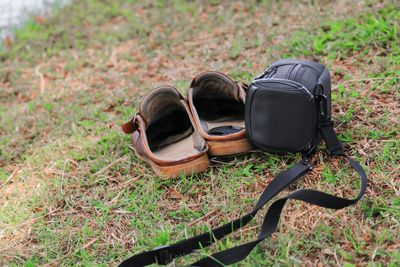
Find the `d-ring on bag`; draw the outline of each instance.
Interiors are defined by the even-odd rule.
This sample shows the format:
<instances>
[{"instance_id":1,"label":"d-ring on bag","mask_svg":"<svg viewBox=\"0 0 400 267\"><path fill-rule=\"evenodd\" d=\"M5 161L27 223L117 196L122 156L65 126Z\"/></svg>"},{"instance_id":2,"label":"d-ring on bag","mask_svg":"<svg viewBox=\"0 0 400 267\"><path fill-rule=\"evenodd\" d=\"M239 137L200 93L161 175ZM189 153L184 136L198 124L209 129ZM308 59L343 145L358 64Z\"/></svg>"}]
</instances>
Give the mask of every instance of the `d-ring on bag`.
<instances>
[{"instance_id":1,"label":"d-ring on bag","mask_svg":"<svg viewBox=\"0 0 400 267\"><path fill-rule=\"evenodd\" d=\"M120 266L143 266L155 263L162 264L168 264L175 258L188 254L198 249L206 247L249 223L261 208L277 194L311 169L309 161L319 143L324 139L329 155L345 157L353 169L361 176L361 189L356 199L349 199L338 197L318 191L306 189L294 191L286 196L273 202L264 218L258 238L253 241L216 253L191 264L190 266L222 266L235 263L244 259L258 243L276 231L280 215L285 204L288 199L300 200L312 204L331 209L340 209L355 203L364 195L367 184L367 177L360 164L345 154L343 147L335 134L331 117L331 86L328 68L316 62L285 59L274 63L262 74L249 85L246 99L245 116L246 130L249 141L262 150L278 153L299 152L303 155L301 162L278 174L261 195L255 207L252 211L237 219L203 234L184 240L174 244L160 247L133 256L123 262Z\"/></svg>"}]
</instances>

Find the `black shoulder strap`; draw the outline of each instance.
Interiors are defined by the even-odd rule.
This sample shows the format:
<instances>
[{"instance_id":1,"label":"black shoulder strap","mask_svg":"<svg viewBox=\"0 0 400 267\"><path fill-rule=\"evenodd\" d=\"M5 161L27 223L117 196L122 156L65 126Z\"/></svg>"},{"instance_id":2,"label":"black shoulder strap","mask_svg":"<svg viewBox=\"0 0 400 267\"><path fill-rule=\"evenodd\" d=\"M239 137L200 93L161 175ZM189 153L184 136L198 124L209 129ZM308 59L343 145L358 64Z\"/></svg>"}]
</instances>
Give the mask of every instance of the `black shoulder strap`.
<instances>
[{"instance_id":1,"label":"black shoulder strap","mask_svg":"<svg viewBox=\"0 0 400 267\"><path fill-rule=\"evenodd\" d=\"M264 218L260 233L257 239L253 241L219 252L195 262L190 266L222 266L235 263L244 259L252 250L256 245L276 231L282 209L288 199L300 200L312 204L332 209L340 209L355 203L364 195L367 184L367 177L361 166L351 158L346 155L340 142L337 138L333 128L333 123L329 122L321 126L320 131L326 143L328 151L331 155L335 155L345 157L349 162L351 166L361 177L361 191L355 199L347 199L314 190L299 190L291 193L285 197L273 202ZM287 170L280 173L275 178L266 188L260 197L255 207L252 211L237 219L203 234L179 242L171 245L159 247L149 251L134 255L120 264L120 266L144 266L155 263L162 264L168 264L175 258L188 254L198 249L206 247L249 223L252 219L263 206L277 194L311 169L307 158L303 158L301 162L296 164Z\"/></svg>"},{"instance_id":2,"label":"black shoulder strap","mask_svg":"<svg viewBox=\"0 0 400 267\"><path fill-rule=\"evenodd\" d=\"M322 207L333 209L340 209L356 203L365 193L367 185L367 176L360 164L345 154L342 145L335 134L332 121L322 126L320 130L326 143L329 154L332 155L341 156L347 159L351 167L360 175L361 181L361 189L357 197L353 199L348 199L339 197L315 190L298 190L274 202L270 207L264 218L260 233L257 239L253 241L213 254L194 263L190 266L214 266L219 267L235 263L240 261L247 257L247 256L257 244L269 236L276 231L280 216L280 215L285 204L289 199L299 200Z\"/></svg>"},{"instance_id":3,"label":"black shoulder strap","mask_svg":"<svg viewBox=\"0 0 400 267\"><path fill-rule=\"evenodd\" d=\"M188 254L194 251L208 246L229 234L248 224L256 214L266 203L287 186L306 173L310 168L308 161L304 160L301 162L296 164L287 170L278 174L266 188L260 197L254 209L240 218L232 221L203 234L184 240L174 244L155 248L155 249L134 255L123 262L118 266L144 266L155 263L162 264L167 264L175 258Z\"/></svg>"}]
</instances>

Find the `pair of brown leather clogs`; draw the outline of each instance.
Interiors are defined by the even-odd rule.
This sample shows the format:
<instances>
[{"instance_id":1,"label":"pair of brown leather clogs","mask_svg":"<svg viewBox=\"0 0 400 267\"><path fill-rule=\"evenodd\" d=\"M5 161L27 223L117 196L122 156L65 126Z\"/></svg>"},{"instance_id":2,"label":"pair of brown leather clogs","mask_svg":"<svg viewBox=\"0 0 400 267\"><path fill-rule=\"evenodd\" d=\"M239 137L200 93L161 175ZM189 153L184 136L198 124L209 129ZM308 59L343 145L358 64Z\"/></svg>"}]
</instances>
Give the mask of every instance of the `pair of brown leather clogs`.
<instances>
[{"instance_id":1,"label":"pair of brown leather clogs","mask_svg":"<svg viewBox=\"0 0 400 267\"><path fill-rule=\"evenodd\" d=\"M137 156L151 165L156 174L162 178L172 178L181 174L188 175L202 171L209 166L208 155L217 156L233 155L250 151L253 147L247 140L244 125L245 92L243 86L222 73L212 71L199 74L194 78L187 92L187 98L181 95L173 86L161 86L154 89L143 98L137 113L131 120L121 126L124 132L132 135L135 151Z\"/></svg>"}]
</instances>

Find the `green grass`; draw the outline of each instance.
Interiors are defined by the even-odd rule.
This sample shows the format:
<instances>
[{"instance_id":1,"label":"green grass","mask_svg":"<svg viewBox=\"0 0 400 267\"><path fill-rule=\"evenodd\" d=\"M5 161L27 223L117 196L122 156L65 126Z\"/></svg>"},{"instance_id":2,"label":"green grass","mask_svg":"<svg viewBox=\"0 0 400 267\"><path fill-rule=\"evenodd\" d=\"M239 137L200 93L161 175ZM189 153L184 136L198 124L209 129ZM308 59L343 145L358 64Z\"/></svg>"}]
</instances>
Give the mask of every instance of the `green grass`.
<instances>
[{"instance_id":1,"label":"green grass","mask_svg":"<svg viewBox=\"0 0 400 267\"><path fill-rule=\"evenodd\" d=\"M235 157L214 159L211 167L201 174L164 181L154 175L149 166L137 159L130 144L130 137L122 134L118 126L134 114L142 96L157 84L172 84L184 93L194 75L209 69L223 71L239 81L248 82L277 58L286 57L313 59L327 64L332 73L334 116L340 138L353 156L366 168L370 182L366 196L355 206L337 212L321 209L298 202L289 202L283 214L278 233L258 246L240 266L312 266L316 265L371 266L396 266L400 264L400 255L398 251L400 219L399 185L400 131L399 110L400 94L399 5L395 2L356 2L343 0L321 6L309 3L294 4L289 1L211 2L160 1L79 1L57 12L43 24L31 22L17 32L12 47L0 51L0 195L0 264L13 266L70 265L115 265L130 255L194 235L227 222L250 210L265 187L277 173L299 160L299 155L278 156L260 152ZM313 188L350 197L358 188L358 177L341 161L333 160L324 153L322 147L313 160L314 172L284 192L302 188ZM214 246L178 260L177 264L185 265L202 256L255 239L264 211L245 230L231 236ZM189 226L192 221L214 211L210 218Z\"/></svg>"}]
</instances>

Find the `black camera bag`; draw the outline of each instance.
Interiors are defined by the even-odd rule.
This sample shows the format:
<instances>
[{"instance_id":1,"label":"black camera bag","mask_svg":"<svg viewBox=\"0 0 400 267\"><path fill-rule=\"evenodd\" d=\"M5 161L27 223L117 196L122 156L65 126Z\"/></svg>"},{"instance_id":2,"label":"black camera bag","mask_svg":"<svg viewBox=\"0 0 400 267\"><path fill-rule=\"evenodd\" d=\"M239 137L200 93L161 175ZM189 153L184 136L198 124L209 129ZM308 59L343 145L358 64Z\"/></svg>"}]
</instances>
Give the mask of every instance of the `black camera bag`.
<instances>
[{"instance_id":1,"label":"black camera bag","mask_svg":"<svg viewBox=\"0 0 400 267\"><path fill-rule=\"evenodd\" d=\"M321 134L318 130L324 122L329 122L331 110L331 86L329 72L323 65L314 62L283 59L274 63L261 75L250 84L246 99L246 108L245 117L247 137L254 145L266 151L282 153L293 152L306 152L318 145L321 140Z\"/></svg>"},{"instance_id":2,"label":"black camera bag","mask_svg":"<svg viewBox=\"0 0 400 267\"><path fill-rule=\"evenodd\" d=\"M285 59L274 63L248 86L245 110L245 119L247 136L249 141L262 150L278 154L302 152L302 160L288 169L278 174L266 188L252 211L237 219L202 234L171 245L162 246L133 256L123 262L119 266L144 266L155 263L164 265L172 262L174 258L180 257L210 245L249 223L257 213L265 204L286 187L311 170L310 159L319 143L324 139L328 154L332 156L340 156L346 158L353 169L361 176L361 190L356 198L350 199L339 197L315 190L305 189L295 191L272 203L265 216L257 239L241 245L215 253L192 264L189 266L223 266L235 263L244 259L256 245L276 231L282 209L288 199L300 200L312 204L331 209L340 209L356 203L365 193L367 185L367 177L360 164L345 154L343 147L336 135L331 118L331 85L329 71L325 66L316 62Z\"/></svg>"}]
</instances>

